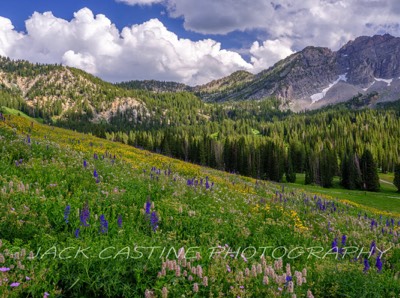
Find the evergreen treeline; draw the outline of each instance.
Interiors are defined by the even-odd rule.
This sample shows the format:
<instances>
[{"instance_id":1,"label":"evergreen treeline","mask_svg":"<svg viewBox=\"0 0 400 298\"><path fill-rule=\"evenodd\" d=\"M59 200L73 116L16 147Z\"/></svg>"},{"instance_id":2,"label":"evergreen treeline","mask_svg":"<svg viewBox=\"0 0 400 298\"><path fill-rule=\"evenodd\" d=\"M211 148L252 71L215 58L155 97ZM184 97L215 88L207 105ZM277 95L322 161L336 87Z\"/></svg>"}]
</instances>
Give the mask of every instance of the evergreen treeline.
<instances>
[{"instance_id":1,"label":"evergreen treeline","mask_svg":"<svg viewBox=\"0 0 400 298\"><path fill-rule=\"evenodd\" d=\"M284 175L288 181L295 181L295 173L306 173L306 183L312 183L327 187L332 186L333 176L337 175L341 176L343 186L352 189L378 190L377 168L384 172L393 171L399 157L400 125L398 109L367 109L352 111L342 106L298 114L276 112L276 102L272 100L263 102L230 103L215 105L185 99L184 93L180 99L174 98L164 101L160 105L169 105L170 109L167 113L161 113L165 107L151 111L159 116L149 122L135 123L129 122L124 113L119 114L109 123L84 126L80 124L73 127L78 130L95 131L93 127L102 129L96 133L108 139L125 143L196 163L258 178L281 181Z\"/></svg>"}]
</instances>

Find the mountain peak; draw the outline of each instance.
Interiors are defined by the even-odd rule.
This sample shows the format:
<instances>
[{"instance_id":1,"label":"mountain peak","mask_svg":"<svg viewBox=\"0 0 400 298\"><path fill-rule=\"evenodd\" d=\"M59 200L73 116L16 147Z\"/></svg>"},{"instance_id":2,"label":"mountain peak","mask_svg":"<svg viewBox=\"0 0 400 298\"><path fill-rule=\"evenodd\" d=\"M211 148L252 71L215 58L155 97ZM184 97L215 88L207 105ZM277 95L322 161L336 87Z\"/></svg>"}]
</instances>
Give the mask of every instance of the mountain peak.
<instances>
[{"instance_id":1,"label":"mountain peak","mask_svg":"<svg viewBox=\"0 0 400 298\"><path fill-rule=\"evenodd\" d=\"M199 95L208 100L233 100L260 99L270 96L277 97L294 109L314 108L329 104L347 100L360 93L365 94L372 92L377 92L380 101L393 100L400 98L400 61L399 57L400 49L400 38L387 34L370 36L361 36L349 42L336 52L328 48L309 46L298 52L278 62L272 67L261 72L254 76L247 76L244 80L240 80L240 76L236 77L235 84L226 83L221 91L215 81L206 85L214 85L214 88L205 90ZM229 82L230 76L217 81Z\"/></svg>"},{"instance_id":2,"label":"mountain peak","mask_svg":"<svg viewBox=\"0 0 400 298\"><path fill-rule=\"evenodd\" d=\"M394 39L400 39L389 34L384 34L384 35L364 36L360 36L346 43L339 51L345 50L346 49L350 47L371 46L376 46L387 42Z\"/></svg>"}]
</instances>

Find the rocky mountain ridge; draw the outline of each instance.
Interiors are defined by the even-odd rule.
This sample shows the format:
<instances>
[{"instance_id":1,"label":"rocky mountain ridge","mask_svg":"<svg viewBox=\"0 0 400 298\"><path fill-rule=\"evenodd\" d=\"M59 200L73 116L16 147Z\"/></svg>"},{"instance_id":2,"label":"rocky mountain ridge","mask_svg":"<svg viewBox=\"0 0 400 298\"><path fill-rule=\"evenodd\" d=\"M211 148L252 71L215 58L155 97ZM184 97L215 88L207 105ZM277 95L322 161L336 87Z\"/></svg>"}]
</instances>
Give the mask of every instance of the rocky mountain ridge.
<instances>
[{"instance_id":1,"label":"rocky mountain ridge","mask_svg":"<svg viewBox=\"0 0 400 298\"><path fill-rule=\"evenodd\" d=\"M129 111L134 122L139 114L142 118L150 115L144 102L133 93L103 81L78 69L56 65L50 65L32 64L26 61L13 61L7 58L0 58L0 97L6 98L5 94L12 94L13 100L21 102L20 109L35 117L50 117L55 120L72 117L90 120L94 122L109 121L114 116L121 112Z\"/></svg>"},{"instance_id":2,"label":"rocky mountain ridge","mask_svg":"<svg viewBox=\"0 0 400 298\"><path fill-rule=\"evenodd\" d=\"M308 47L278 62L272 67L253 76L252 80L239 82L236 87L221 91L205 92L201 94L203 99L208 101L261 99L268 96L274 96L282 100L283 104L294 110L311 109L348 100L358 94L378 93L379 101L392 101L400 98L400 38L387 35L376 35L371 37L363 36L351 41L335 52L327 48L313 47ZM207 85L197 88L207 90Z\"/></svg>"}]
</instances>

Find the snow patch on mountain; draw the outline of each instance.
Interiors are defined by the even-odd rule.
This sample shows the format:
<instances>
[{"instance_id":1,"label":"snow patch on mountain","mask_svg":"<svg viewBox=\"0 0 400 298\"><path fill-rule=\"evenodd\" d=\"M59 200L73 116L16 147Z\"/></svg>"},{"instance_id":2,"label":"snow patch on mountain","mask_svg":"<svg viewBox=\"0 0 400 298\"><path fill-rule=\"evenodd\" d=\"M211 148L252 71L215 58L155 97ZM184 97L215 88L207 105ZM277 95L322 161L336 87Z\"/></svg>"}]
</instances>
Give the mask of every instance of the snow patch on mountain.
<instances>
[{"instance_id":1,"label":"snow patch on mountain","mask_svg":"<svg viewBox=\"0 0 400 298\"><path fill-rule=\"evenodd\" d=\"M335 85L339 82L342 81L347 82L347 73L341 75L339 75L338 79L332 83L326 88L322 90L322 92L311 95L312 104L324 98L327 92Z\"/></svg>"},{"instance_id":2,"label":"snow patch on mountain","mask_svg":"<svg viewBox=\"0 0 400 298\"><path fill-rule=\"evenodd\" d=\"M362 89L363 91L367 91L370 87L374 85L376 81L374 81L367 87Z\"/></svg>"},{"instance_id":3,"label":"snow patch on mountain","mask_svg":"<svg viewBox=\"0 0 400 298\"><path fill-rule=\"evenodd\" d=\"M393 78L391 79L373 78L377 81L381 81L387 83L387 86L390 86L393 80Z\"/></svg>"}]
</instances>

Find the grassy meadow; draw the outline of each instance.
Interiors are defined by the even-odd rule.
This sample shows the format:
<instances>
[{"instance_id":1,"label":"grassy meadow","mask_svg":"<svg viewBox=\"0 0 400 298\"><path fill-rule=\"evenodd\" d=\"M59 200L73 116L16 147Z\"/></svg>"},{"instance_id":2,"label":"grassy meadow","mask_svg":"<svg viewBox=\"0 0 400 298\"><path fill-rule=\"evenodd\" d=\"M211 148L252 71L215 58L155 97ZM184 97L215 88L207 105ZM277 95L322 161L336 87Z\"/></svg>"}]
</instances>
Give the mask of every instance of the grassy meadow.
<instances>
[{"instance_id":1,"label":"grassy meadow","mask_svg":"<svg viewBox=\"0 0 400 298\"><path fill-rule=\"evenodd\" d=\"M24 117L6 115L5 120L0 121L0 297L399 297L400 252L399 248L400 218L400 201L392 186L381 183L383 192L374 194L334 188L330 190L302 185L300 175L297 184L278 184L230 174L180 161L88 135L40 124Z\"/></svg>"},{"instance_id":2,"label":"grassy meadow","mask_svg":"<svg viewBox=\"0 0 400 298\"><path fill-rule=\"evenodd\" d=\"M331 188L325 188L314 185L304 185L304 174L297 174L296 183L291 183L287 186L298 188L303 188L309 191L328 195L336 198L345 199L364 206L368 208L369 207L384 211L390 211L400 213L400 194L392 183L393 181L393 175L380 173L380 192L369 192L357 190L350 190L343 188L340 184L339 177L334 177L334 186Z\"/></svg>"}]
</instances>

